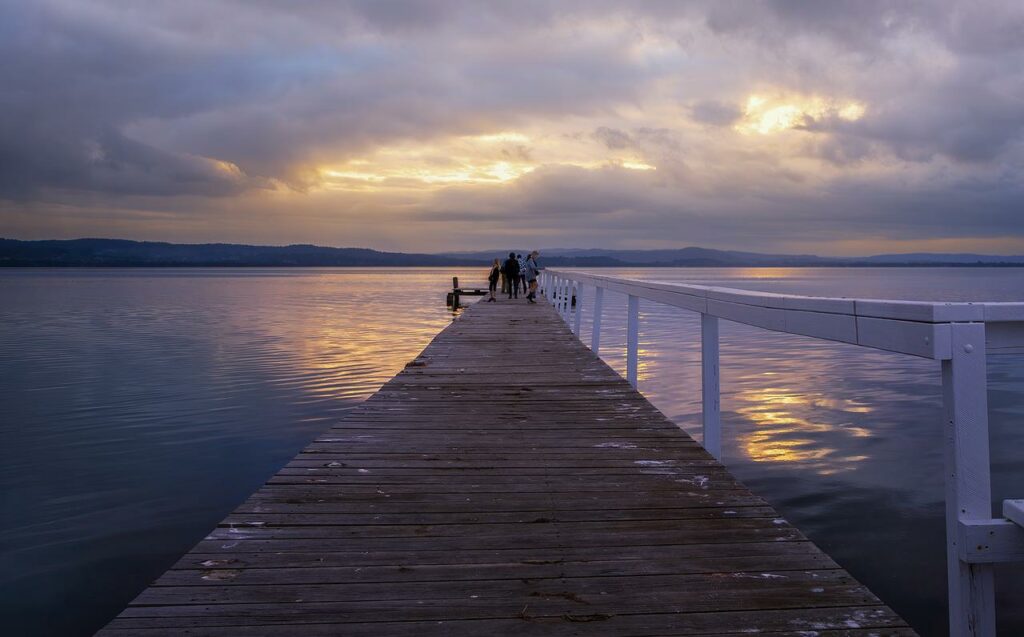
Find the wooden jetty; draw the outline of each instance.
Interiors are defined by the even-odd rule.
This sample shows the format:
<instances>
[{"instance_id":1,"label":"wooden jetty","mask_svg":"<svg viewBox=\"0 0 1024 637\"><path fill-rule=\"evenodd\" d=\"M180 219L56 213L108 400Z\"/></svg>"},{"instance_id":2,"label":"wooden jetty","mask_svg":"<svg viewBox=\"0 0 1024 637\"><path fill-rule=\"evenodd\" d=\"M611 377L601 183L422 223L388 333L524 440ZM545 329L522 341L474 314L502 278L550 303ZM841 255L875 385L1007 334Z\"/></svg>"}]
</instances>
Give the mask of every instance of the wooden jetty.
<instances>
[{"instance_id":1,"label":"wooden jetty","mask_svg":"<svg viewBox=\"0 0 1024 637\"><path fill-rule=\"evenodd\" d=\"M552 305L503 300L472 305L400 373L292 460L100 632L104 635L656 635L775 634L798 635L912 635L904 621L734 477L715 459L573 336Z\"/></svg>"}]
</instances>

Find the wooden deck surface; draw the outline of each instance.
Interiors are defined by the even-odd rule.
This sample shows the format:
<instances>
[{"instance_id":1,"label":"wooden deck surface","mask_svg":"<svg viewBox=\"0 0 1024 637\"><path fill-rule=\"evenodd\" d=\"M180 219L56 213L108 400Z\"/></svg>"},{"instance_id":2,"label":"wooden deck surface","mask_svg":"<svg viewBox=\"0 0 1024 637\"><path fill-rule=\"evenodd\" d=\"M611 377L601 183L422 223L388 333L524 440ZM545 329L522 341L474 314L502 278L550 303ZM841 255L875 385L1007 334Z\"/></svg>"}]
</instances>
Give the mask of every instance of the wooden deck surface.
<instances>
[{"instance_id":1,"label":"wooden deck surface","mask_svg":"<svg viewBox=\"0 0 1024 637\"><path fill-rule=\"evenodd\" d=\"M571 335L550 305L516 301L475 304L435 339L413 363L290 462L100 632L105 635L576 635L837 634L850 635L913 634L902 620L756 496Z\"/></svg>"}]
</instances>

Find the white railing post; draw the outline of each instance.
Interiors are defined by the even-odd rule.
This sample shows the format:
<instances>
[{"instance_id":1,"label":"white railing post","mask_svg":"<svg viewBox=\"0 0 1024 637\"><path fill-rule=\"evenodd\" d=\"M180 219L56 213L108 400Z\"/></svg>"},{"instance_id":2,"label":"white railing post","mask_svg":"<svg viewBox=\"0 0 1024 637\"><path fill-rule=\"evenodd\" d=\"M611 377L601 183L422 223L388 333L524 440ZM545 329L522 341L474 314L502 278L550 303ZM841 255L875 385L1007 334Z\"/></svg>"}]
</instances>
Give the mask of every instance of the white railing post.
<instances>
[{"instance_id":1,"label":"white railing post","mask_svg":"<svg viewBox=\"0 0 1024 637\"><path fill-rule=\"evenodd\" d=\"M582 305L582 283L576 283L576 293L575 291L576 301L574 315L574 332L578 338L581 338Z\"/></svg>"},{"instance_id":2,"label":"white railing post","mask_svg":"<svg viewBox=\"0 0 1024 637\"><path fill-rule=\"evenodd\" d=\"M718 460L722 460L721 445L719 344L719 323L717 317L701 312L701 358L702 380L702 419L703 447Z\"/></svg>"},{"instance_id":3,"label":"white railing post","mask_svg":"<svg viewBox=\"0 0 1024 637\"><path fill-rule=\"evenodd\" d=\"M561 314L564 321L568 324L569 322L570 302L569 300L573 284L572 280L567 278L564 283L561 310Z\"/></svg>"},{"instance_id":4,"label":"white railing post","mask_svg":"<svg viewBox=\"0 0 1024 637\"><path fill-rule=\"evenodd\" d=\"M638 385L638 333L639 311L639 297L632 295L628 295L627 322L627 381L636 389Z\"/></svg>"},{"instance_id":5,"label":"white railing post","mask_svg":"<svg viewBox=\"0 0 1024 637\"><path fill-rule=\"evenodd\" d=\"M562 284L558 290L558 315L562 317L562 321L565 321L565 296L567 293L569 285L569 280L562 277Z\"/></svg>"},{"instance_id":6,"label":"white railing post","mask_svg":"<svg viewBox=\"0 0 1024 637\"><path fill-rule=\"evenodd\" d=\"M573 291L574 281L571 279L567 279L565 288L565 292L563 300L562 316L567 325L570 325L571 305L571 296Z\"/></svg>"},{"instance_id":7,"label":"white railing post","mask_svg":"<svg viewBox=\"0 0 1024 637\"><path fill-rule=\"evenodd\" d=\"M601 320L601 316L602 310L604 289L600 287L595 287L595 294L593 316L593 321L591 339L591 349L596 356L599 352L600 344Z\"/></svg>"},{"instance_id":8,"label":"white railing post","mask_svg":"<svg viewBox=\"0 0 1024 637\"><path fill-rule=\"evenodd\" d=\"M972 564L961 560L958 542L960 520L991 519L991 502L989 439L988 426L985 323L951 323L952 359L942 361L943 400L945 413L946 527L950 637L990 637L995 635L994 585L993 566L989 564Z\"/></svg>"}]
</instances>

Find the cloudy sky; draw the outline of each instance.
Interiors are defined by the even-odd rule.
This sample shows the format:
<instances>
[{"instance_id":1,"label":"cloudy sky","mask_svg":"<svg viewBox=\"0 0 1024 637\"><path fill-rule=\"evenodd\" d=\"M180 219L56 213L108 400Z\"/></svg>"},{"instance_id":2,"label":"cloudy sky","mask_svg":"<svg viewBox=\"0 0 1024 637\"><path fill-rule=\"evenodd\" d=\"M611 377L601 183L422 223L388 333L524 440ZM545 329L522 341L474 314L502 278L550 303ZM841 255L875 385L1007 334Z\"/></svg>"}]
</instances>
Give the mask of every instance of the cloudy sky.
<instances>
[{"instance_id":1,"label":"cloudy sky","mask_svg":"<svg viewBox=\"0 0 1024 637\"><path fill-rule=\"evenodd\" d=\"M550 1L485 2L369 0L364 2L0 0L0 236L19 238L117 237L191 242L304 243L415 251L517 247L709 247L841 255L904 251L977 251L1024 255L1024 1L971 2L694 2Z\"/></svg>"}]
</instances>

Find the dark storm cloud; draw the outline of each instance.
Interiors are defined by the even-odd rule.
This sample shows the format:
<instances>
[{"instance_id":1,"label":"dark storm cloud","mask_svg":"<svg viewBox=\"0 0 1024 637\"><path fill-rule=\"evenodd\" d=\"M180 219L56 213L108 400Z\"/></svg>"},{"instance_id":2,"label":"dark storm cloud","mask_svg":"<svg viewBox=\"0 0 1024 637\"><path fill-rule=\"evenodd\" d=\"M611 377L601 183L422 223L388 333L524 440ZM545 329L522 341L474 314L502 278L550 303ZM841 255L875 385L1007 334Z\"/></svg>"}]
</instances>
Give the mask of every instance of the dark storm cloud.
<instances>
[{"instance_id":1,"label":"dark storm cloud","mask_svg":"<svg viewBox=\"0 0 1024 637\"><path fill-rule=\"evenodd\" d=\"M691 108L692 118L696 121L715 126L729 126L733 124L741 117L742 113L739 107L734 104L729 104L714 100L703 100L694 104Z\"/></svg>"},{"instance_id":2,"label":"dark storm cloud","mask_svg":"<svg viewBox=\"0 0 1024 637\"><path fill-rule=\"evenodd\" d=\"M132 220L143 209L159 209L164 219L208 206L211 228L244 196L289 188L305 198L322 184L318 169L403 143L442 144L446 138L526 129L600 151L596 160L560 165L529 143L506 144L499 152L509 162L534 162L536 170L501 188L453 186L421 197L343 193L309 215L311 241L325 206L427 221L488 219L511 214L548 228L586 227L593 237L725 242L730 227L737 241L761 242L792 234L840 236L870 230L904 236L1023 235L1017 215L1024 187L1024 5L1018 2L765 1L761 2L503 2L366 0L353 2L241 0L134 3L97 0L0 0L0 201L0 219L13 218L42 201L73 208L77 195L100 198ZM865 115L854 122L833 112L804 116L783 143L737 133L749 95L848 100L865 105ZM658 167L656 171L628 170L625 161Z\"/></svg>"}]
</instances>

